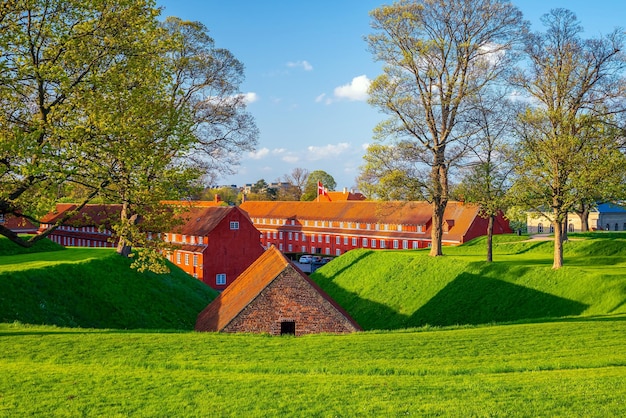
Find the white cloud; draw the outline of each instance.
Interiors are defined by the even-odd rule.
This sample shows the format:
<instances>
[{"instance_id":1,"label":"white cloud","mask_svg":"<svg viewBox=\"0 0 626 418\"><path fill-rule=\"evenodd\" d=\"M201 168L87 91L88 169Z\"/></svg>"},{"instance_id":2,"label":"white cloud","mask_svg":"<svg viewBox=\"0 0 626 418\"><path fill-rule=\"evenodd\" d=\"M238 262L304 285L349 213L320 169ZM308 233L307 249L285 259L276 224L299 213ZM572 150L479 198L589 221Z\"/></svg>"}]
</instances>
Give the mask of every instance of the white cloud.
<instances>
[{"instance_id":1,"label":"white cloud","mask_svg":"<svg viewBox=\"0 0 626 418\"><path fill-rule=\"evenodd\" d=\"M247 105L258 101L259 99L259 97L257 93L253 92L249 92L242 95L243 99L246 104Z\"/></svg>"},{"instance_id":2,"label":"white cloud","mask_svg":"<svg viewBox=\"0 0 626 418\"><path fill-rule=\"evenodd\" d=\"M318 103L324 101L325 97L326 97L326 93L324 93L320 94L320 95L316 97L315 102Z\"/></svg>"},{"instance_id":3,"label":"white cloud","mask_svg":"<svg viewBox=\"0 0 626 418\"><path fill-rule=\"evenodd\" d=\"M259 160L269 155L270 151L269 149L265 147L250 153L249 152L248 156L250 159Z\"/></svg>"},{"instance_id":4,"label":"white cloud","mask_svg":"<svg viewBox=\"0 0 626 418\"><path fill-rule=\"evenodd\" d=\"M334 97L340 100L344 99L352 101L363 101L367 100L368 95L367 94L368 89L372 81L365 75L359 75L361 76L354 77L350 83L334 88Z\"/></svg>"},{"instance_id":5,"label":"white cloud","mask_svg":"<svg viewBox=\"0 0 626 418\"><path fill-rule=\"evenodd\" d=\"M309 146L307 149L307 158L313 161L323 159L329 159L329 157L336 157L350 149L350 143L339 143L337 144L329 144L321 147L317 146Z\"/></svg>"},{"instance_id":6,"label":"white cloud","mask_svg":"<svg viewBox=\"0 0 626 418\"><path fill-rule=\"evenodd\" d=\"M312 71L313 69L312 65L307 61L305 60L301 60L303 61L289 62L287 63L287 67L292 68L296 68L300 67L306 71Z\"/></svg>"}]
</instances>

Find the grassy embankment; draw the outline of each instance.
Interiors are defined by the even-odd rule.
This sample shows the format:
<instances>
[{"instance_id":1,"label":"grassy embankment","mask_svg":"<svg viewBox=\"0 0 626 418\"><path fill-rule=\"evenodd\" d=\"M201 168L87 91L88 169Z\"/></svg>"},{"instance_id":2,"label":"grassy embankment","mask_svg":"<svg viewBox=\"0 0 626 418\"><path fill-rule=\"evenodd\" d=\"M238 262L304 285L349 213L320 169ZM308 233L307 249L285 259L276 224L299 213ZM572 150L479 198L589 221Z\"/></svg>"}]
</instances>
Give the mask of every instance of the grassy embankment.
<instances>
[{"instance_id":1,"label":"grassy embankment","mask_svg":"<svg viewBox=\"0 0 626 418\"><path fill-rule=\"evenodd\" d=\"M553 243L549 241L528 241L527 237L509 236L497 236L494 247L494 263L484 263L485 246L484 239L478 239L460 247L444 248L446 256L437 258L428 257L427 250L411 251L354 250L316 271L312 276L364 329L394 329L425 326L447 326L459 324L482 324L500 322L540 321L545 319L577 316L626 314L626 234L573 234L565 245L565 267L555 271L551 268Z\"/></svg>"},{"instance_id":2,"label":"grassy embankment","mask_svg":"<svg viewBox=\"0 0 626 418\"><path fill-rule=\"evenodd\" d=\"M88 328L147 329L193 329L197 314L216 296L216 292L200 282L192 278L173 265L169 274L139 273L129 268L130 261L117 256L113 249L77 248L64 248L49 241L41 241L33 248L23 250L5 239L0 239L0 322L14 322Z\"/></svg>"}]
</instances>

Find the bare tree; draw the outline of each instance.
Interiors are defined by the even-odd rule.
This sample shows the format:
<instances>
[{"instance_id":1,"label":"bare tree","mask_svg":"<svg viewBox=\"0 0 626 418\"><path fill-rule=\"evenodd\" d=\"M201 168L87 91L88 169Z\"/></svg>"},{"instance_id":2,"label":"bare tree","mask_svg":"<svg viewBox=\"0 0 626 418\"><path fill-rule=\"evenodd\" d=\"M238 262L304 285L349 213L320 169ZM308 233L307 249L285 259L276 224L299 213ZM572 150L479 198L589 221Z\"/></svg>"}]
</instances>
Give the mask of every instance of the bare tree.
<instances>
[{"instance_id":1,"label":"bare tree","mask_svg":"<svg viewBox=\"0 0 626 418\"><path fill-rule=\"evenodd\" d=\"M391 117L374 128L377 139L390 139L402 145L399 156L405 155L418 166L425 167L429 176L415 183L423 187L422 197L433 204L431 256L442 255L443 216L449 197L449 172L467 152L467 140L471 135L464 120L472 107L471 98L499 77L510 68L514 59L513 48L526 29L521 12L509 2L494 0L424 0L416 1L402 0L389 6L383 6L371 12L373 27L377 32L368 37L369 48L376 59L385 63L384 74L375 79L371 85L369 102Z\"/></svg>"}]
</instances>

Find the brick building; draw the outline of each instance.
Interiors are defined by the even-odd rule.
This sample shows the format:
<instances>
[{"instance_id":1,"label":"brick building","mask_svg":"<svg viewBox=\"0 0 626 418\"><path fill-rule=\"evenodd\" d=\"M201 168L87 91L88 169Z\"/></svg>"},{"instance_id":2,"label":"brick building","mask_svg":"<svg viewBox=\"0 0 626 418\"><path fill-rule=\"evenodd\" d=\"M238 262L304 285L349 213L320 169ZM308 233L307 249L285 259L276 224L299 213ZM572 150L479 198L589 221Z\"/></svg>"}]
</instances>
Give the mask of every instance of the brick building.
<instances>
[{"instance_id":1,"label":"brick building","mask_svg":"<svg viewBox=\"0 0 626 418\"><path fill-rule=\"evenodd\" d=\"M354 248L388 249L414 249L425 248L431 246L432 206L426 202L380 202L346 199L338 199L328 192L329 196L320 196L316 202L289 201L246 201L240 205L249 215L256 227L262 234L261 241L266 248L273 245L284 253L308 253L330 255L340 255ZM478 206L457 202L449 202L444 214L443 245L458 245L472 239L486 234L488 220L479 216ZM508 223L502 216L497 216L493 234L512 233Z\"/></svg>"},{"instance_id":2,"label":"brick building","mask_svg":"<svg viewBox=\"0 0 626 418\"><path fill-rule=\"evenodd\" d=\"M355 321L322 290L272 245L221 294L198 315L195 330L201 331L268 333L272 335L292 334L296 336L317 333L350 333L361 329Z\"/></svg>"},{"instance_id":3,"label":"brick building","mask_svg":"<svg viewBox=\"0 0 626 418\"><path fill-rule=\"evenodd\" d=\"M173 230L160 236L166 241L174 244L175 249L165 255L168 259L189 274L217 290L223 290L241 273L264 252L259 239L260 234L244 211L237 207L223 206L218 202L166 202L183 206L182 211L178 216L184 221ZM51 240L65 246L112 247L117 246L110 227L111 221L120 217L121 205L98 205L85 206L49 236ZM68 211L76 209L75 204L58 204L55 211L50 213L43 218L40 230L45 230L59 219Z\"/></svg>"}]
</instances>

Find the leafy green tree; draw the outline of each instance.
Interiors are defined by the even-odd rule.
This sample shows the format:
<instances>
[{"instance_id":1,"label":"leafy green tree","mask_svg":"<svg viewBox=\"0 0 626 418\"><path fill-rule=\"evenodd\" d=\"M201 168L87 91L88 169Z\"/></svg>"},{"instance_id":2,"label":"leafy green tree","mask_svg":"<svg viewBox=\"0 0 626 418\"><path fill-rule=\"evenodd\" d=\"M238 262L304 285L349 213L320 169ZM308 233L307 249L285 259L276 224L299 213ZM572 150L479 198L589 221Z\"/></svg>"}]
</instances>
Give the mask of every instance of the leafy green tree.
<instances>
[{"instance_id":1,"label":"leafy green tree","mask_svg":"<svg viewBox=\"0 0 626 418\"><path fill-rule=\"evenodd\" d=\"M122 68L142 66L135 71L152 74L151 61L138 59L150 54L154 33L157 11L149 1L120 0L114 3L91 0L55 0L3 2L0 23L0 61L2 68L0 79L0 213L26 217L35 222L52 207L57 191L68 183L85 185L90 191L80 203L80 208L113 182L102 175L100 161L93 160L93 151L99 144L97 138L103 127L92 122L84 104L108 95L111 100L131 87L120 75ZM23 246L28 246L50 234L52 230L25 240L0 225L0 234ZM104 114L111 106L97 111Z\"/></svg>"},{"instance_id":2,"label":"leafy green tree","mask_svg":"<svg viewBox=\"0 0 626 418\"><path fill-rule=\"evenodd\" d=\"M308 175L305 186L304 191L301 197L301 201L310 201L315 200L318 195L318 182L322 184L325 189L329 191L334 191L336 187L336 181L331 175L326 172L322 170L315 170Z\"/></svg>"},{"instance_id":3,"label":"leafy green tree","mask_svg":"<svg viewBox=\"0 0 626 418\"><path fill-rule=\"evenodd\" d=\"M565 236L564 224L568 213L587 193L583 191L592 179L611 175L616 166L609 161L616 156L619 141L616 130L611 129L615 116L625 112L626 80L623 75L626 63L623 52L624 36L620 30L595 39L581 39L582 27L572 11L556 8L542 18L546 29L545 33L535 33L527 35L525 51L530 64L514 78L514 83L532 98L532 102L520 116L520 138L517 167L517 178L513 188L514 195L529 208L539 212L551 220L554 230L554 255L553 268L557 269L563 266L563 240Z\"/></svg>"},{"instance_id":4,"label":"leafy green tree","mask_svg":"<svg viewBox=\"0 0 626 418\"><path fill-rule=\"evenodd\" d=\"M375 137L380 140L389 140L391 144L380 147L370 147L366 158L368 169L365 179L376 181L370 176L380 176L383 188L402 186L403 176L407 183L400 195L411 196L417 195L433 204L431 256L442 255L443 216L449 197L449 172L464 157L471 131L466 130L465 120L472 107L471 99L486 86L498 79L510 68L515 57L513 47L525 30L521 12L509 2L494 0L402 0L371 11L372 25L376 32L368 37L369 47L376 60L384 62L384 72L371 83L369 103L390 116L375 128ZM404 160L394 161L394 156Z\"/></svg>"}]
</instances>

